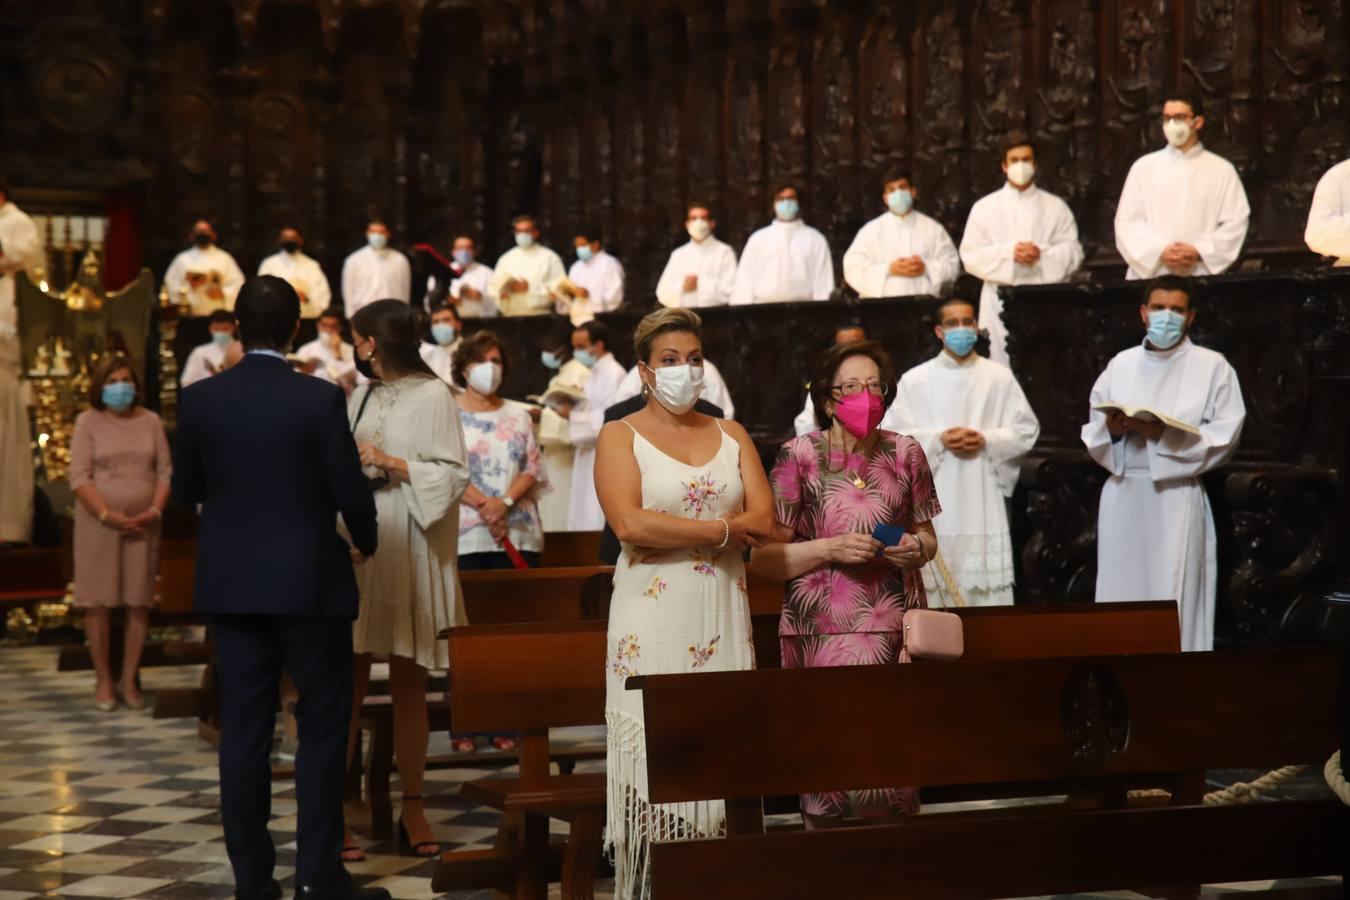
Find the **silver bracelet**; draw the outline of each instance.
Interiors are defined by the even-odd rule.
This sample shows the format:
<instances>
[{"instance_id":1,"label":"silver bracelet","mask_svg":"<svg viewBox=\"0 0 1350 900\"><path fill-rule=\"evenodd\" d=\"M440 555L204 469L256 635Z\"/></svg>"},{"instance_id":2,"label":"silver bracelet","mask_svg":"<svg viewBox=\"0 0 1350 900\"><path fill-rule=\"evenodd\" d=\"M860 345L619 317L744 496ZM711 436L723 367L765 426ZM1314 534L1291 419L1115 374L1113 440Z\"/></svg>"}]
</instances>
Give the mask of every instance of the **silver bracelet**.
<instances>
[{"instance_id":1,"label":"silver bracelet","mask_svg":"<svg viewBox=\"0 0 1350 900\"><path fill-rule=\"evenodd\" d=\"M716 521L720 521L724 527L724 537L720 544L716 545L714 549L723 549L727 547L730 537L730 526L726 519L722 517L718 517Z\"/></svg>"}]
</instances>

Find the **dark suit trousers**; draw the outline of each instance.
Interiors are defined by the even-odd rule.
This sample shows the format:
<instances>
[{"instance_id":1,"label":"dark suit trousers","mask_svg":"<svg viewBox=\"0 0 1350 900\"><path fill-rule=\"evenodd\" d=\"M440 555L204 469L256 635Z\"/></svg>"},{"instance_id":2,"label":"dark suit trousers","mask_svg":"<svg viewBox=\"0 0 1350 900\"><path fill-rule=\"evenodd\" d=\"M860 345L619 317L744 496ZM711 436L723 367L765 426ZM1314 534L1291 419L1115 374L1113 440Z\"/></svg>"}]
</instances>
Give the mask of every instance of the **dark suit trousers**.
<instances>
[{"instance_id":1,"label":"dark suit trousers","mask_svg":"<svg viewBox=\"0 0 1350 900\"><path fill-rule=\"evenodd\" d=\"M217 657L221 722L219 754L221 811L228 853L239 889L254 890L272 879L276 853L268 827L272 802L270 756L275 729L279 682L283 669L290 675L300 695L295 711L299 732L299 747L296 762L296 788L298 808L296 882L302 885L328 884L345 877L341 859L346 748L351 711L353 656L350 620L341 616L212 616L210 627Z\"/></svg>"}]
</instances>

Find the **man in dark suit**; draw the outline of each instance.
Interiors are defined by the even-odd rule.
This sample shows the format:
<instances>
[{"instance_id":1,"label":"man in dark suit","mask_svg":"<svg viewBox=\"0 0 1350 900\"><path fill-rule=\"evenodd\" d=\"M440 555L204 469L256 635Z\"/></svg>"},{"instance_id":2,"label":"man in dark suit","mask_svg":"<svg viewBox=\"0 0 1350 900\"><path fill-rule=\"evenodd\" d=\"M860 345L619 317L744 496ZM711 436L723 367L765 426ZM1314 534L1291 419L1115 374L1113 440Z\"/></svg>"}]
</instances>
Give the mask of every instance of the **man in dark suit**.
<instances>
[{"instance_id":1,"label":"man in dark suit","mask_svg":"<svg viewBox=\"0 0 1350 900\"><path fill-rule=\"evenodd\" d=\"M301 303L292 287L280 278L263 276L248 280L238 296L235 310L246 355L236 366L188 388L181 397L172 489L180 502L201 507L194 587L194 610L207 615L217 660L221 723L221 813L238 899L275 900L282 894L274 875L275 849L267 828L271 803L269 760L281 672L287 671L300 693L296 711L300 741L296 765L298 816L297 897L343 900L388 900L387 890L358 888L342 866L343 790L353 671L351 625L359 607L353 564L376 552L376 511L348 423L342 390L324 381L292 371L284 356L298 329ZM335 529L339 512L355 545L352 550Z\"/></svg>"},{"instance_id":2,"label":"man in dark suit","mask_svg":"<svg viewBox=\"0 0 1350 900\"><path fill-rule=\"evenodd\" d=\"M598 551L598 557L603 564L612 566L617 564L621 552L621 544L607 522L603 529ZM604 414L604 423L617 421L646 407L647 399L644 392L635 396L608 407ZM725 418L723 409L701 398L695 401L694 411L719 419Z\"/></svg>"}]
</instances>

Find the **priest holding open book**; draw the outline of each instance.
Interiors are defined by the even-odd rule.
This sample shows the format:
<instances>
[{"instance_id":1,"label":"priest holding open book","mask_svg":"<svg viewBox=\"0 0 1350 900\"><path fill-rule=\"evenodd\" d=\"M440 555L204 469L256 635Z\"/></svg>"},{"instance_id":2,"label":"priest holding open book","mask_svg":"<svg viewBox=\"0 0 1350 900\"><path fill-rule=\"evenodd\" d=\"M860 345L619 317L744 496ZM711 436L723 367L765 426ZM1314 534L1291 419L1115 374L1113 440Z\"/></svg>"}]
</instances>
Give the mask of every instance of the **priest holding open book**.
<instances>
[{"instance_id":1,"label":"priest holding open book","mask_svg":"<svg viewBox=\"0 0 1350 900\"><path fill-rule=\"evenodd\" d=\"M1150 283L1139 313L1147 333L1143 344L1115 355L1092 389L1090 419L1081 432L1089 454L1111 474L1102 490L1099 507L1097 601L1176 600L1180 612L1182 650L1212 650L1217 571L1215 525L1200 476L1226 462L1237 447L1246 413L1236 372L1220 353L1194 345L1188 335L1195 318L1194 285L1177 276L1165 276Z\"/></svg>"}]
</instances>

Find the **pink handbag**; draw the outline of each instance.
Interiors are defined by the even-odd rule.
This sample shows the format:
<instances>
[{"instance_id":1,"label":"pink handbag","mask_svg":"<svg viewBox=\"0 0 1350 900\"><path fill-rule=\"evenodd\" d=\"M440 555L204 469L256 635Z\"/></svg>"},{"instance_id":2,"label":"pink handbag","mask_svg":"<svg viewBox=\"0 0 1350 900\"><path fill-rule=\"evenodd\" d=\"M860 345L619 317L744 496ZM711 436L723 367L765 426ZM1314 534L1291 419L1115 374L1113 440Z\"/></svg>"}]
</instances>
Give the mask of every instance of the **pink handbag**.
<instances>
[{"instance_id":1,"label":"pink handbag","mask_svg":"<svg viewBox=\"0 0 1350 900\"><path fill-rule=\"evenodd\" d=\"M961 618L953 613L936 610L915 608L905 612L903 618L903 641L900 659L905 663L913 659L954 660L961 658L964 652L963 625ZM934 584L946 585L956 606L965 606L965 602L938 550L929 566L930 575L935 562L938 570L934 577Z\"/></svg>"},{"instance_id":2,"label":"pink handbag","mask_svg":"<svg viewBox=\"0 0 1350 900\"><path fill-rule=\"evenodd\" d=\"M906 611L903 617L903 636L902 661L909 661L906 657L912 658L942 660L955 660L961 658L964 649L962 619L954 613L917 608Z\"/></svg>"}]
</instances>

